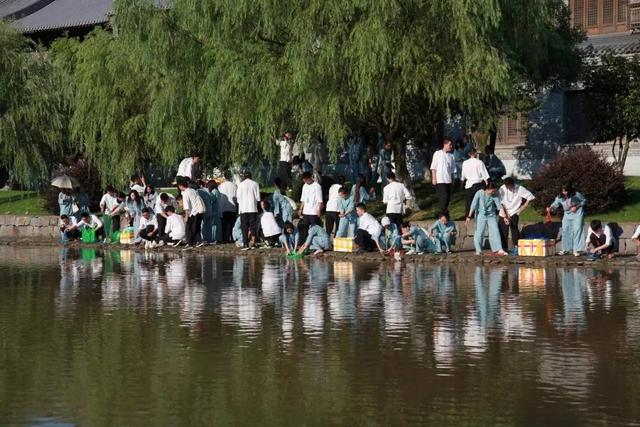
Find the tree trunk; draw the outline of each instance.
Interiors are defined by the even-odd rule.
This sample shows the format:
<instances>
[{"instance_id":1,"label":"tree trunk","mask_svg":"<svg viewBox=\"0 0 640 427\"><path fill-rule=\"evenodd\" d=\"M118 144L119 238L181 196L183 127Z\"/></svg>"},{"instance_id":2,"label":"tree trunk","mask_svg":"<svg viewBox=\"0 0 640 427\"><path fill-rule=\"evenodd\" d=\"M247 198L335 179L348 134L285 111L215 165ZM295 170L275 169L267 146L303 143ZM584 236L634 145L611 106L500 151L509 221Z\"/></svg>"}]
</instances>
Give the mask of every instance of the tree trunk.
<instances>
[{"instance_id":1,"label":"tree trunk","mask_svg":"<svg viewBox=\"0 0 640 427\"><path fill-rule=\"evenodd\" d=\"M488 147L490 147L492 151L495 150L496 143L497 137L497 129L495 124L492 124L489 133Z\"/></svg>"},{"instance_id":2,"label":"tree trunk","mask_svg":"<svg viewBox=\"0 0 640 427\"><path fill-rule=\"evenodd\" d=\"M630 146L630 139L625 136L623 136L614 140L614 145L613 147L614 151L613 155L616 166L620 172L624 172L624 170L626 163ZM615 153L616 147L618 152Z\"/></svg>"}]
</instances>

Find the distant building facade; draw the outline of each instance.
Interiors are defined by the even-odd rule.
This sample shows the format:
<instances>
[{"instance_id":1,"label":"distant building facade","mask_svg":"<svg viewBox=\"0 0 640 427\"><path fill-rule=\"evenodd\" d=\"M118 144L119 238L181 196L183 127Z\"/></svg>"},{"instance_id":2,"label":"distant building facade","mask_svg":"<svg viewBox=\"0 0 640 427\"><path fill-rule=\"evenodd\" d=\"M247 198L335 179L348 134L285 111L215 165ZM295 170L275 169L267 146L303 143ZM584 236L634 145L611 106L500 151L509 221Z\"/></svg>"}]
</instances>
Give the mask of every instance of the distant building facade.
<instances>
[{"instance_id":1,"label":"distant building facade","mask_svg":"<svg viewBox=\"0 0 640 427\"><path fill-rule=\"evenodd\" d=\"M585 91L578 84L576 87L548 90L540 95L540 107L527 114L520 114L516 117L503 117L498 127L496 146L496 154L504 161L508 174L524 178L529 177L537 171L541 165L555 157L558 153L577 144L588 144L592 142L592 129L584 110ZM571 10L572 25L585 29L587 37L580 48L591 51L591 55L596 56L609 52L619 55L631 55L640 54L640 0L565 0ZM633 176L640 176L640 141L632 141L624 173ZM608 155L611 149L610 144L599 144L592 147Z\"/></svg>"}]
</instances>

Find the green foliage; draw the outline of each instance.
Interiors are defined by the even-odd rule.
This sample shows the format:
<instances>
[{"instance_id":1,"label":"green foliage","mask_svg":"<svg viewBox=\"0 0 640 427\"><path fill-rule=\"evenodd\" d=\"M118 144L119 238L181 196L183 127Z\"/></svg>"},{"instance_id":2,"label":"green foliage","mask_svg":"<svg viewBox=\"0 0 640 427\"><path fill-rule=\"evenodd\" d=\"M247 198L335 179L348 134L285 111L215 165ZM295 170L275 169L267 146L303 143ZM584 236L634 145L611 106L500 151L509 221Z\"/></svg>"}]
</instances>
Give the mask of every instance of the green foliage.
<instances>
[{"instance_id":1,"label":"green foliage","mask_svg":"<svg viewBox=\"0 0 640 427\"><path fill-rule=\"evenodd\" d=\"M555 198L561 191L561 185L566 184L572 185L576 191L581 192L587 200L585 211L589 214L593 214L607 212L620 207L625 201L627 194L624 177L620 170L611 165L603 156L586 147L571 150L563 153L547 164L534 176L528 187L536 196L533 205L541 212L552 203Z\"/></svg>"},{"instance_id":2,"label":"green foliage","mask_svg":"<svg viewBox=\"0 0 640 427\"><path fill-rule=\"evenodd\" d=\"M585 69L584 84L586 97L585 104L585 111L594 133L594 142L608 142L613 141L612 153L619 168L623 169L631 140L640 136L640 121L639 117L640 85L637 78L640 74L640 60L637 56L631 57L625 57L609 54L602 56L600 62L595 62Z\"/></svg>"},{"instance_id":3,"label":"green foliage","mask_svg":"<svg viewBox=\"0 0 640 427\"><path fill-rule=\"evenodd\" d=\"M73 108L72 135L82 146L89 160L98 166L104 181L120 182L150 158L169 166L193 148L205 152L208 162L221 165L275 158L274 138L285 130L296 129L303 138L322 137L334 153L349 132L363 128L382 133L397 146L428 131L448 111L479 113L511 99L514 83L526 77L536 85L560 74L554 71L557 57L571 49L571 37L561 37L566 29L566 9L560 0L510 1L479 0L418 1L367 0L353 1L186 0L173 3L170 9L157 10L152 0L122 0L115 2L114 35L98 29L83 43L60 41L53 46L55 62L72 74L69 84ZM512 26L520 22L527 36L514 39Z\"/></svg>"},{"instance_id":4,"label":"green foliage","mask_svg":"<svg viewBox=\"0 0 640 427\"><path fill-rule=\"evenodd\" d=\"M12 172L14 181L19 185L34 187L48 180L48 169L52 161L61 156L65 121L62 103L57 90L46 53L38 49L34 44L0 20L0 164Z\"/></svg>"}]
</instances>

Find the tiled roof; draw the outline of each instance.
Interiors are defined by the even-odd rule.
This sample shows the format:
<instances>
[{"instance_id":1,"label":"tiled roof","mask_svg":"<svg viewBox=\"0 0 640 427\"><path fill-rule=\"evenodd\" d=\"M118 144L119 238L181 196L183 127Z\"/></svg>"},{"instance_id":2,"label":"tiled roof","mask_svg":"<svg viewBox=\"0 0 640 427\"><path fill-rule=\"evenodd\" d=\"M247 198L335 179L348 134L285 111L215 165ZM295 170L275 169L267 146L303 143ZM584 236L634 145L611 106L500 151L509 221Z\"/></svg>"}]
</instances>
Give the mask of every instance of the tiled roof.
<instances>
[{"instance_id":1,"label":"tiled roof","mask_svg":"<svg viewBox=\"0 0 640 427\"><path fill-rule=\"evenodd\" d=\"M35 33L44 31L69 29L94 25L108 22L113 0L0 0L0 18L12 19L17 29L24 33Z\"/></svg>"},{"instance_id":2,"label":"tiled roof","mask_svg":"<svg viewBox=\"0 0 640 427\"><path fill-rule=\"evenodd\" d=\"M640 54L640 34L633 34L629 32L622 33L608 34L591 36L579 46L592 56L599 56L607 52L608 52L618 55L625 55Z\"/></svg>"}]
</instances>

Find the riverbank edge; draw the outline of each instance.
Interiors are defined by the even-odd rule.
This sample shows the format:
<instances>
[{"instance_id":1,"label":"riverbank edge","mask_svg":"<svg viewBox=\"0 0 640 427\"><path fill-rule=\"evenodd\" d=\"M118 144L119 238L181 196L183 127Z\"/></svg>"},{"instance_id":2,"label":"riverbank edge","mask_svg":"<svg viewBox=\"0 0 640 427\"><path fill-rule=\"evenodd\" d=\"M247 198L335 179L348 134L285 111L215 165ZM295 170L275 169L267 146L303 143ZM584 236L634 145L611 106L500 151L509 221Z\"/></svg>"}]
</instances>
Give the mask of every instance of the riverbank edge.
<instances>
[{"instance_id":1,"label":"riverbank edge","mask_svg":"<svg viewBox=\"0 0 640 427\"><path fill-rule=\"evenodd\" d=\"M588 260L586 255L575 257L571 255L546 257L494 256L489 252L477 257L473 251L460 251L446 254L403 255L401 262L431 264L452 264L456 263L502 265L519 265L537 268L569 266L573 267L584 266L602 269L613 267L625 267L640 268L640 262L632 255L618 255L610 260L604 259L593 261ZM36 241L29 239L21 239L13 241L0 240L0 246L27 247L55 247L72 249L127 250L145 253L168 253L190 255L208 255L274 258L284 258L285 254L281 248L258 249L247 251L242 251L232 244L206 246L187 250L166 246L146 250L142 245L103 244L105 243L86 244L79 242L69 242L65 244L51 241ZM337 261L378 262L396 262L393 257L385 256L375 252L359 253L349 253L328 251L318 256L310 255L304 258L311 259L321 259Z\"/></svg>"}]
</instances>

